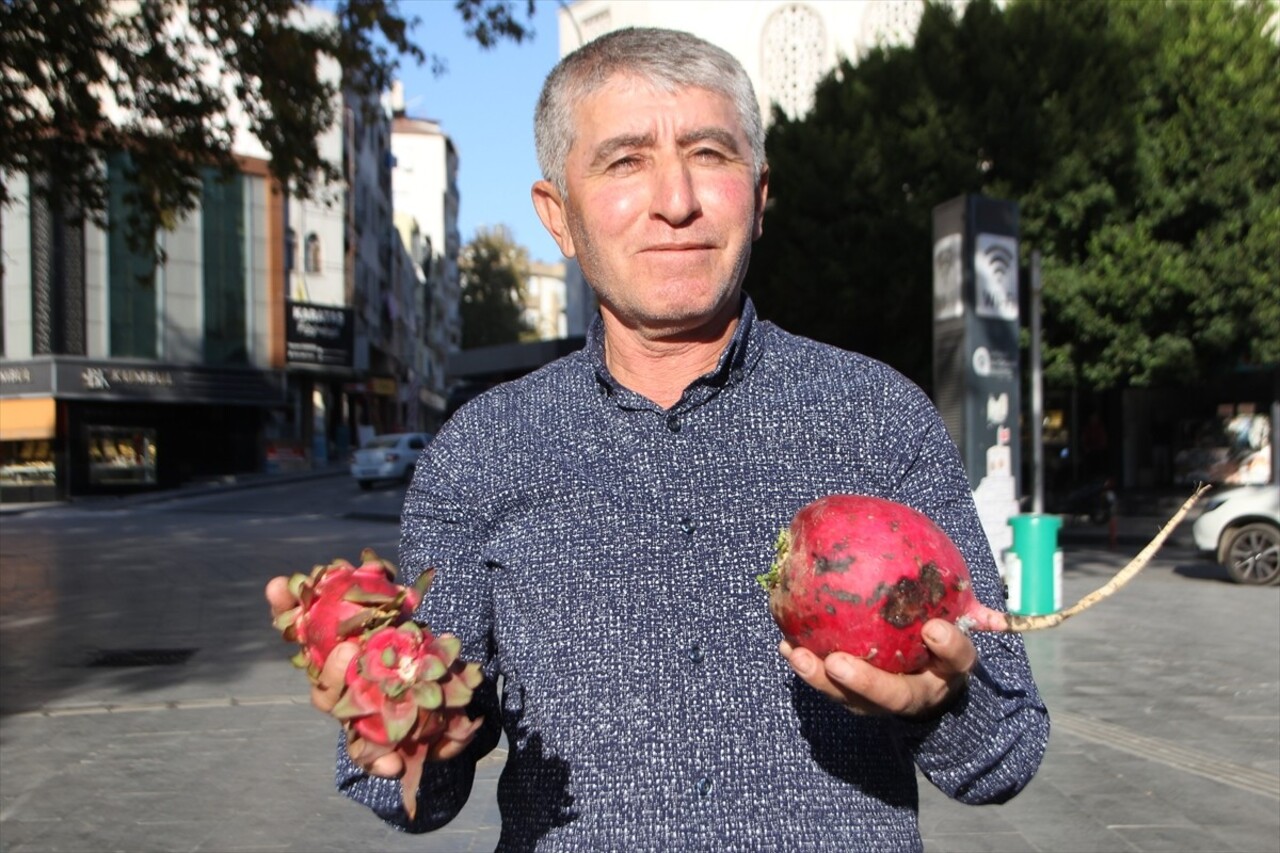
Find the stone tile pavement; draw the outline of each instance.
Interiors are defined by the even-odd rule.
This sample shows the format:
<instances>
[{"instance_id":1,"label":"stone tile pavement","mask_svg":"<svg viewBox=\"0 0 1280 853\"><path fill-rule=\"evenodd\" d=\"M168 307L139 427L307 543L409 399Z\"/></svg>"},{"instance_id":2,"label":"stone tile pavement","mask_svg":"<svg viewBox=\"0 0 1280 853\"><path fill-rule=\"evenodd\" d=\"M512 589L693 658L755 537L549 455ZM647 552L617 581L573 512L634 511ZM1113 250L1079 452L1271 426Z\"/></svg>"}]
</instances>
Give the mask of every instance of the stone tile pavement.
<instances>
[{"instance_id":1,"label":"stone tile pavement","mask_svg":"<svg viewBox=\"0 0 1280 853\"><path fill-rule=\"evenodd\" d=\"M332 790L333 725L308 707L304 675L285 665L276 638L261 630L260 597L236 613L235 597L260 595L259 573L242 577L200 549L232 547L234 562L256 552L267 560L302 530L271 528L282 544L226 545L239 519L189 529L191 561L174 572L200 572L226 586L223 596L186 598L178 585L160 587L149 606L178 613L155 630L117 618L103 620L101 634L182 646L191 625L220 626L228 642L219 654L203 652L182 667L25 669L13 661L45 655L40 625L24 631L15 596L52 596L78 614L70 586L87 564L87 546L71 547L72 535L93 522L63 519L68 542L49 544L38 560L15 546L13 517L0 520L0 627L4 627L0 694L0 851L418 851L434 853L493 849L497 839L496 781L504 756L501 749L483 761L471 801L457 821L439 832L415 838L388 829ZM1054 721L1050 750L1039 775L1018 798L1002 806L969 807L949 802L925 783L921 790L921 827L928 853L1027 851L1234 851L1280 853L1280 589L1250 589L1226 582L1225 574L1190 551L1185 527L1135 582L1109 601L1051 631L1027 636L1029 651ZM1064 531L1065 598L1071 602L1099 585L1137 549L1127 543L1155 531L1160 518L1129 518L1118 550L1096 530L1072 527ZM385 519L334 522L333 541L349 541L353 530L394 540L395 493L388 493ZM93 588L98 596L133 595L129 539L112 574ZM96 523L126 528L126 515Z\"/></svg>"}]
</instances>

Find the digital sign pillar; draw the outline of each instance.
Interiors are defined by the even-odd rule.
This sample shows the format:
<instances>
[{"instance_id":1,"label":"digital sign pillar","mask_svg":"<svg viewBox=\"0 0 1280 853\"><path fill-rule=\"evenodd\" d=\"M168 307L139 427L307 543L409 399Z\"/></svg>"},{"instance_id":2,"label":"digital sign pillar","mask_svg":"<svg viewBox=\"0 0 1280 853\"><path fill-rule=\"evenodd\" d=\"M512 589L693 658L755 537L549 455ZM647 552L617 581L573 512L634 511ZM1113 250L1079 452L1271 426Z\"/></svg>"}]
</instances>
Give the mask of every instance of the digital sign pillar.
<instances>
[{"instance_id":1,"label":"digital sign pillar","mask_svg":"<svg viewBox=\"0 0 1280 853\"><path fill-rule=\"evenodd\" d=\"M982 522L997 559L1013 544L1008 519L1018 513L1020 461L1019 419L1020 402L1018 286L1018 211L1016 203L967 194L938 205L933 211L934 375L935 400L949 433L961 452Z\"/></svg>"}]
</instances>

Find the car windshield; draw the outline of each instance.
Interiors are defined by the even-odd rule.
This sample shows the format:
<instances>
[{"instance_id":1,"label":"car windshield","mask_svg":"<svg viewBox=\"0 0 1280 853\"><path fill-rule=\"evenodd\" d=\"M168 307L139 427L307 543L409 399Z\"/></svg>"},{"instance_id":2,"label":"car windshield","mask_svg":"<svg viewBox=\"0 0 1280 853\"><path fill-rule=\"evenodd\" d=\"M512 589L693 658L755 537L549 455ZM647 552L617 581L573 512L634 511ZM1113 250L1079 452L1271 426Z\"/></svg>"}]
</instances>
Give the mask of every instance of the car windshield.
<instances>
[{"instance_id":1,"label":"car windshield","mask_svg":"<svg viewBox=\"0 0 1280 853\"><path fill-rule=\"evenodd\" d=\"M371 449L395 447L399 439L399 436L377 436L367 442L364 446L365 449Z\"/></svg>"}]
</instances>

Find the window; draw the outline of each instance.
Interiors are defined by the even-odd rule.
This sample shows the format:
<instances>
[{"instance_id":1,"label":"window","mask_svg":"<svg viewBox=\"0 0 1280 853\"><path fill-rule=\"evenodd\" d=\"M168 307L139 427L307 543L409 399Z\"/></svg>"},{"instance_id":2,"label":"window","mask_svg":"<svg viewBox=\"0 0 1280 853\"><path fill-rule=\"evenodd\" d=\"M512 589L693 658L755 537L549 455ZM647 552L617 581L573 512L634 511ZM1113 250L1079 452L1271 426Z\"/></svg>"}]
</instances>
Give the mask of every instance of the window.
<instances>
[{"instance_id":1,"label":"window","mask_svg":"<svg viewBox=\"0 0 1280 853\"><path fill-rule=\"evenodd\" d=\"M318 236L314 231L307 235L305 246L305 272L309 274L317 274L321 272L322 264L322 259L321 242Z\"/></svg>"},{"instance_id":2,"label":"window","mask_svg":"<svg viewBox=\"0 0 1280 853\"><path fill-rule=\"evenodd\" d=\"M146 485L156 483L156 430L144 428L87 425L87 434L91 485Z\"/></svg>"},{"instance_id":3,"label":"window","mask_svg":"<svg viewBox=\"0 0 1280 853\"><path fill-rule=\"evenodd\" d=\"M157 358L157 299L155 258L151 253L135 249L128 238L129 196L137 190L130 174L132 167L127 154L110 155L107 164L109 191L107 216L110 224L108 236L108 267L110 355L117 357Z\"/></svg>"},{"instance_id":4,"label":"window","mask_svg":"<svg viewBox=\"0 0 1280 853\"><path fill-rule=\"evenodd\" d=\"M33 485L52 486L55 481L55 467L52 443L49 439L31 439L25 440L0 442L0 486L29 486Z\"/></svg>"},{"instance_id":5,"label":"window","mask_svg":"<svg viewBox=\"0 0 1280 853\"><path fill-rule=\"evenodd\" d=\"M762 68L766 93L771 102L781 107L788 117L794 119L802 117L812 106L815 89L825 70L826 34L822 19L817 12L804 4L792 3L778 9L767 19L762 36Z\"/></svg>"},{"instance_id":6,"label":"window","mask_svg":"<svg viewBox=\"0 0 1280 853\"><path fill-rule=\"evenodd\" d=\"M207 364L248 364L246 307L247 295L245 264L244 178L238 175L223 182L216 173L209 171L204 177L202 192L203 313L204 317L203 352Z\"/></svg>"}]
</instances>

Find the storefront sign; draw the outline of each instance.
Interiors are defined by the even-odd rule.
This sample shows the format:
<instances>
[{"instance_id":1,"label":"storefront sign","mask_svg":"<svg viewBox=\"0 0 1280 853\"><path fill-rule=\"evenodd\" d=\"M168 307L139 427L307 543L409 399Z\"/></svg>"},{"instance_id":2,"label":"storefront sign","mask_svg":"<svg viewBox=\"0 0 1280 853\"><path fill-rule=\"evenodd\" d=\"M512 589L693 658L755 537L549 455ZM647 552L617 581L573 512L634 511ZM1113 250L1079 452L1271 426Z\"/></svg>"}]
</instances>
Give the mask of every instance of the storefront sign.
<instances>
[{"instance_id":1,"label":"storefront sign","mask_svg":"<svg viewBox=\"0 0 1280 853\"><path fill-rule=\"evenodd\" d=\"M292 365L312 365L350 368L353 364L354 336L353 311L348 308L291 301L286 301L286 361Z\"/></svg>"},{"instance_id":2,"label":"storefront sign","mask_svg":"<svg viewBox=\"0 0 1280 853\"><path fill-rule=\"evenodd\" d=\"M88 359L74 356L56 356L45 359L0 364L0 399L39 395L62 399L171 402L249 405L278 405L284 402L283 374L248 368L216 368Z\"/></svg>"},{"instance_id":3,"label":"storefront sign","mask_svg":"<svg viewBox=\"0 0 1280 853\"><path fill-rule=\"evenodd\" d=\"M52 364L47 361L34 362L0 364L0 394L7 396L15 396L27 394L48 394L51 388Z\"/></svg>"}]
</instances>

